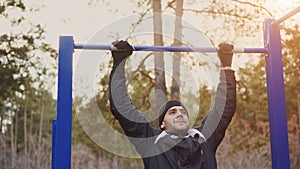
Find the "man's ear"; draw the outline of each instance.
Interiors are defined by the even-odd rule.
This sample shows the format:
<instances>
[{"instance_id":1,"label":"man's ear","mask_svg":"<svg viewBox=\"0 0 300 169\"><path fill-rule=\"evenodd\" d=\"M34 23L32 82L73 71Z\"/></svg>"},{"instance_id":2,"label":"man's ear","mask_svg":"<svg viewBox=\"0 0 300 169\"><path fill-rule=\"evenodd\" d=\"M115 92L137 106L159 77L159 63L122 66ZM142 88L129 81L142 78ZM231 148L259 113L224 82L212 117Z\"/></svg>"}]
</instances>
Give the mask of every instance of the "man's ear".
<instances>
[{"instance_id":1,"label":"man's ear","mask_svg":"<svg viewBox=\"0 0 300 169\"><path fill-rule=\"evenodd\" d=\"M160 126L160 128L164 130L165 129L165 125L164 120Z\"/></svg>"}]
</instances>

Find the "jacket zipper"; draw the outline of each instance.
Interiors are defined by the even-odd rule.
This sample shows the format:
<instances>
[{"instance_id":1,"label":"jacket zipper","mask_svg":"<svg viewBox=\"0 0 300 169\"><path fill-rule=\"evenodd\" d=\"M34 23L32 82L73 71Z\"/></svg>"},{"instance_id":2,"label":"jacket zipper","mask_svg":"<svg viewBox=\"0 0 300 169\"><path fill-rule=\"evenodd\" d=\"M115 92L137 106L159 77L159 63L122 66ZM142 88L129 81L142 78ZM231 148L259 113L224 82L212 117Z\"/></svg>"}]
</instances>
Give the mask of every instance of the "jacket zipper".
<instances>
[{"instance_id":1,"label":"jacket zipper","mask_svg":"<svg viewBox=\"0 0 300 169\"><path fill-rule=\"evenodd\" d=\"M190 150L190 154L192 155L192 151L193 153L192 148L192 141L191 137L188 137L188 141ZM189 164L188 169L192 169L192 168ZM193 156L191 156L191 157L192 157Z\"/></svg>"}]
</instances>

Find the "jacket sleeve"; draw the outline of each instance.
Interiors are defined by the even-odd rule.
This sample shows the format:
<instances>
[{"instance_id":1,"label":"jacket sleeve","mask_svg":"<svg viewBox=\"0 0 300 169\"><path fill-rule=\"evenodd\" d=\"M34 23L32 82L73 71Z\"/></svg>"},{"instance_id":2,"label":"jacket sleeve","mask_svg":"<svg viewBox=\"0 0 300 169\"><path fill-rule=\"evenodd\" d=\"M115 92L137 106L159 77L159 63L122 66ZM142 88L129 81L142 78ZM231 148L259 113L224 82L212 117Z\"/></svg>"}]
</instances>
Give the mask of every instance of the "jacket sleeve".
<instances>
[{"instance_id":1,"label":"jacket sleeve","mask_svg":"<svg viewBox=\"0 0 300 169\"><path fill-rule=\"evenodd\" d=\"M201 126L198 128L204 135L208 143L214 152L215 152L217 148L225 136L225 132L233 117L236 110L236 82L233 70L225 70L220 72L220 81L217 88L214 105L212 109L210 110L208 114L202 122Z\"/></svg>"},{"instance_id":2,"label":"jacket sleeve","mask_svg":"<svg viewBox=\"0 0 300 169\"><path fill-rule=\"evenodd\" d=\"M150 135L149 131L151 128L148 122L144 116L134 107L129 96L127 92L125 74L125 60L122 63L112 69L110 76L110 80L109 85L110 95L109 99L110 103L110 109L115 118L118 120L126 135L130 137L137 138L145 138Z\"/></svg>"}]
</instances>

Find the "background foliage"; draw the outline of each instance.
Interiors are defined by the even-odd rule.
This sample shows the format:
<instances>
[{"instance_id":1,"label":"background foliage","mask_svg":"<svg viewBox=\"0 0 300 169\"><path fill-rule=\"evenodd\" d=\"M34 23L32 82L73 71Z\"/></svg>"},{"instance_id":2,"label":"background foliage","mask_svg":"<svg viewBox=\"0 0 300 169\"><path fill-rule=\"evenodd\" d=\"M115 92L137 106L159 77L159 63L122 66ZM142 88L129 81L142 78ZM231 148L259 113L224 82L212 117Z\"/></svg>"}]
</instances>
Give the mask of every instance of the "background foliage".
<instances>
[{"instance_id":1,"label":"background foliage","mask_svg":"<svg viewBox=\"0 0 300 169\"><path fill-rule=\"evenodd\" d=\"M0 18L7 20L11 30L0 34L0 75L1 79L0 96L0 168L24 168L51 168L51 120L55 118L56 101L47 87L54 85L56 74L57 51L50 46L45 40L45 28L38 23L33 23L22 14L26 12L35 12L35 10L27 8L21 0L7 0L0 5ZM265 76L265 67L264 56L256 56L256 59L248 59L244 67L240 67L236 70L237 80L237 112L217 153L219 168L228 169L232 168L259 169L271 168L271 157L269 139L268 113ZM190 1L184 2L183 13L188 16L195 15L200 18L205 18L198 27L216 44L221 41L231 41L237 44L242 43L251 46L260 38L261 23L266 19L273 16L271 11L264 7L266 1L243 1L235 0L218 2L220 1L210 0L202 4L202 8L194 9L195 4L200 2ZM300 36L300 30L298 24L283 24L282 29L283 61L290 148L291 168L296 169L300 168L300 130L299 126L300 106L300 52L299 48ZM142 168L142 163L140 159L133 159L117 156L102 149L87 136L82 128L74 111L73 124L72 168ZM153 71L148 69L146 65L141 63L138 68L134 70L129 61L127 69L129 79L128 84L129 92L136 107L142 111L148 110L152 101L150 96L155 86ZM122 132L118 123L112 116L109 110L108 93L108 81L109 71L99 80L100 88L96 97L96 101L106 121L115 129ZM211 99L214 95L215 90L204 83L199 89L200 103L195 125L199 124L211 106ZM131 0L136 7L133 12L140 14L141 18L152 9L151 1L145 1ZM162 1L162 12L174 14L176 1ZM195 93L183 93L182 98L196 99ZM80 98L74 98L74 104L79 104L83 102ZM87 109L92 105L91 101L84 105ZM200 63L194 63L190 66L204 66ZM100 2L91 0L89 4L93 5ZM106 65L100 65L99 70L103 69ZM153 120L152 125L156 126L157 122ZM238 59L244 57L237 54Z\"/></svg>"}]
</instances>

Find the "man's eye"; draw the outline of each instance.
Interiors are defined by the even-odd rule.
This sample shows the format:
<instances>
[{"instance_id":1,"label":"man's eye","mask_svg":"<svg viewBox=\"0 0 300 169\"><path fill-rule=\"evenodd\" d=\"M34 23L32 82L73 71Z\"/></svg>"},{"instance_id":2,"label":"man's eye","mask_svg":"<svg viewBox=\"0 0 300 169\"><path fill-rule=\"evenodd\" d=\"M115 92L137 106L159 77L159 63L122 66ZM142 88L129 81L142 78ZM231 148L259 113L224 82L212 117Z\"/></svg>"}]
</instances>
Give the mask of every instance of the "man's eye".
<instances>
[{"instance_id":1,"label":"man's eye","mask_svg":"<svg viewBox=\"0 0 300 169\"><path fill-rule=\"evenodd\" d=\"M182 114L186 114L188 113L184 110L180 110L180 111Z\"/></svg>"},{"instance_id":2,"label":"man's eye","mask_svg":"<svg viewBox=\"0 0 300 169\"><path fill-rule=\"evenodd\" d=\"M171 115L177 113L174 111L169 111L168 115L169 113Z\"/></svg>"}]
</instances>

